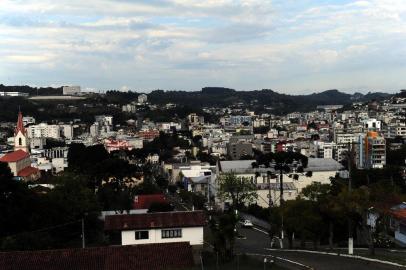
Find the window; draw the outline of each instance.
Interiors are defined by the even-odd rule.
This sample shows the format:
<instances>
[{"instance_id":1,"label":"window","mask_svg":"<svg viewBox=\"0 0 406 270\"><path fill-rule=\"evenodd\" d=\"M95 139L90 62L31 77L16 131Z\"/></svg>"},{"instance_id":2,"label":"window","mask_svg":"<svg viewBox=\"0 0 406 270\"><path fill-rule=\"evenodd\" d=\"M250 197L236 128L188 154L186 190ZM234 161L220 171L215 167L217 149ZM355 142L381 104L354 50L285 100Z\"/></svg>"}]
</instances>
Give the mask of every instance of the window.
<instances>
[{"instance_id":1,"label":"window","mask_svg":"<svg viewBox=\"0 0 406 270\"><path fill-rule=\"evenodd\" d=\"M17 139L19 140L19 146L22 146L22 139L21 138Z\"/></svg>"},{"instance_id":2,"label":"window","mask_svg":"<svg viewBox=\"0 0 406 270\"><path fill-rule=\"evenodd\" d=\"M149 239L149 231L135 231L135 238L136 240Z\"/></svg>"},{"instance_id":3,"label":"window","mask_svg":"<svg viewBox=\"0 0 406 270\"><path fill-rule=\"evenodd\" d=\"M165 229L167 230L162 230L162 238L181 238L182 236L182 229Z\"/></svg>"}]
</instances>

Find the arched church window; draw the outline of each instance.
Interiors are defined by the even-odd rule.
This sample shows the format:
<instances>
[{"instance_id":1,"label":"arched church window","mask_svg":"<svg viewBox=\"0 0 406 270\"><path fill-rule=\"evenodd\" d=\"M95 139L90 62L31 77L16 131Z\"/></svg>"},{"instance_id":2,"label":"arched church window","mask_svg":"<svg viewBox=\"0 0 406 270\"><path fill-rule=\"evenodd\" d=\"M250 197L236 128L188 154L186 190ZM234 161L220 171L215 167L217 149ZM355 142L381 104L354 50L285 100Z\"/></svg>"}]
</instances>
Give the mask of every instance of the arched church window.
<instances>
[{"instance_id":1,"label":"arched church window","mask_svg":"<svg viewBox=\"0 0 406 270\"><path fill-rule=\"evenodd\" d=\"M19 138L19 146L22 146L22 140L23 139Z\"/></svg>"}]
</instances>

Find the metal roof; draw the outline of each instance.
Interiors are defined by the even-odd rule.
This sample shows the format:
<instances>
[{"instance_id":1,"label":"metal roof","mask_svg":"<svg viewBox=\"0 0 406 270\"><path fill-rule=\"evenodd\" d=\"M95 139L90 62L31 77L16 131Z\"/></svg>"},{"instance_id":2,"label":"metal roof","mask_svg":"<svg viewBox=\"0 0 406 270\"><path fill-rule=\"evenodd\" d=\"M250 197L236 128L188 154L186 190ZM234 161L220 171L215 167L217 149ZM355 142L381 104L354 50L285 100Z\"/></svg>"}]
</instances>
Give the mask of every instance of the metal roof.
<instances>
[{"instance_id":1,"label":"metal roof","mask_svg":"<svg viewBox=\"0 0 406 270\"><path fill-rule=\"evenodd\" d=\"M251 169L252 169L252 163L256 162L256 160L233 160L231 161L220 161L220 167L221 171L226 172L227 172L244 169L242 170Z\"/></svg>"},{"instance_id":2,"label":"metal roof","mask_svg":"<svg viewBox=\"0 0 406 270\"><path fill-rule=\"evenodd\" d=\"M303 170L308 171L338 171L344 167L340 164L340 163L333 159L329 158L308 158L308 164L306 168Z\"/></svg>"}]
</instances>

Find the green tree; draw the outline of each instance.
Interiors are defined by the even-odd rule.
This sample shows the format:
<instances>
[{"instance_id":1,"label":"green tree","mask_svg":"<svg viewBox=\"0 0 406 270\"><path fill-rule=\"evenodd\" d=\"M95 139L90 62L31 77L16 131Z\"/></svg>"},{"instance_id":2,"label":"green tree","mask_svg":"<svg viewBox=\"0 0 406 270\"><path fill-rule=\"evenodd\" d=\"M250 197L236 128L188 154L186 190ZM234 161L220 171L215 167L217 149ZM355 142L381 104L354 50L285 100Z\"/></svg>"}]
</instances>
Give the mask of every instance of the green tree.
<instances>
[{"instance_id":1,"label":"green tree","mask_svg":"<svg viewBox=\"0 0 406 270\"><path fill-rule=\"evenodd\" d=\"M57 178L58 182L53 189L48 190L47 193L36 193L23 182L13 180L2 163L0 163L0 210L2 214L0 217L0 241L1 248L7 250L14 249L18 250L59 248L70 247L78 247L81 242L80 238L81 232L80 220L84 217L85 223L86 237L87 241L93 243L101 241L102 237L102 224L98 218L100 209L97 199L93 191L86 186L86 181L82 176L74 175L67 173L63 176Z\"/></svg>"},{"instance_id":2,"label":"green tree","mask_svg":"<svg viewBox=\"0 0 406 270\"><path fill-rule=\"evenodd\" d=\"M47 201L51 207L47 211L50 220L49 223L54 225L70 222L80 221L83 217L85 219L87 240L92 241L99 241L102 234L102 228L99 218L101 207L94 192L86 186L86 181L83 176L70 174L66 174L59 179L59 184L46 195ZM75 223L78 225L72 228L68 227L64 233L57 232L57 234L53 234L53 239L59 239L60 242L69 241L72 236L72 229L76 235L76 239L80 240L80 234L78 237L77 233L80 232L80 223Z\"/></svg>"},{"instance_id":3,"label":"green tree","mask_svg":"<svg viewBox=\"0 0 406 270\"><path fill-rule=\"evenodd\" d=\"M322 218L318 211L315 203L311 201L298 198L294 200L289 200L284 203L283 211L284 223L285 224L284 228L286 229L290 243L290 247L292 244L292 239L293 233L300 237L301 243L301 247L304 248L306 239L312 239L314 243L314 247L317 249L319 241L320 241L322 225Z\"/></svg>"},{"instance_id":4,"label":"green tree","mask_svg":"<svg viewBox=\"0 0 406 270\"><path fill-rule=\"evenodd\" d=\"M310 185L306 187L302 190L301 195L307 199L315 203L315 207L316 206L324 221L328 223L328 232L329 246L331 250L333 248L334 232L334 225L338 223L344 219L343 213L340 209L340 207L337 203L337 199L332 193L332 188L331 184L323 184L315 182ZM320 226L324 226L321 223Z\"/></svg>"},{"instance_id":5,"label":"green tree","mask_svg":"<svg viewBox=\"0 0 406 270\"><path fill-rule=\"evenodd\" d=\"M229 211L217 216L212 217L209 223L210 228L213 236L213 242L214 250L220 253L221 257L228 259L232 258L234 251L235 240L236 232L236 225L238 221L237 217L233 211Z\"/></svg>"},{"instance_id":6,"label":"green tree","mask_svg":"<svg viewBox=\"0 0 406 270\"><path fill-rule=\"evenodd\" d=\"M245 204L249 204L253 203L258 196L256 191L257 189L255 184L248 179L243 178L239 178L233 173L228 173L219 177L218 183L219 187L218 192L218 196L224 201L231 201L233 208L238 209Z\"/></svg>"},{"instance_id":7,"label":"green tree","mask_svg":"<svg viewBox=\"0 0 406 270\"><path fill-rule=\"evenodd\" d=\"M24 230L30 230L32 224L30 223L34 211L37 205L37 198L35 194L30 191L24 182L14 180L11 172L7 164L7 163L0 162L0 213L1 211L0 220L0 239L5 236L18 233Z\"/></svg>"},{"instance_id":8,"label":"green tree","mask_svg":"<svg viewBox=\"0 0 406 270\"><path fill-rule=\"evenodd\" d=\"M159 175L156 179L156 183L160 189L161 188L162 190L166 190L168 188L169 182L167 178L161 175Z\"/></svg>"},{"instance_id":9,"label":"green tree","mask_svg":"<svg viewBox=\"0 0 406 270\"><path fill-rule=\"evenodd\" d=\"M116 210L120 211L129 210L132 208L133 199L132 192L131 188L114 180L109 182L102 185L97 191L97 196L98 200L102 206L102 210Z\"/></svg>"}]
</instances>

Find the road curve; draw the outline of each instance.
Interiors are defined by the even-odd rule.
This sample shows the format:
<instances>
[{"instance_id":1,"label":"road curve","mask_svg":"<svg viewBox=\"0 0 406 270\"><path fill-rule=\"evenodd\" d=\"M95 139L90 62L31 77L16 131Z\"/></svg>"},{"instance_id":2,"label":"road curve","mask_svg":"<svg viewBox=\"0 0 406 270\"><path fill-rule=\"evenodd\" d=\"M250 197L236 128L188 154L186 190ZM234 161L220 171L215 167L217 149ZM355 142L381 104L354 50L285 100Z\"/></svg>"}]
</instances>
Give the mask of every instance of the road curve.
<instances>
[{"instance_id":1,"label":"road curve","mask_svg":"<svg viewBox=\"0 0 406 270\"><path fill-rule=\"evenodd\" d=\"M268 235L258 230L250 229L243 229L239 229L241 235L245 236L245 239L238 239L236 242L236 251L242 253L265 254L283 258L289 260L308 266L316 270L341 270L345 269L364 270L387 270L400 269L405 270L406 268L383 264L378 262L373 262L352 258L331 255L307 253L295 251L277 250L267 250L270 246L270 241Z\"/></svg>"}]
</instances>

